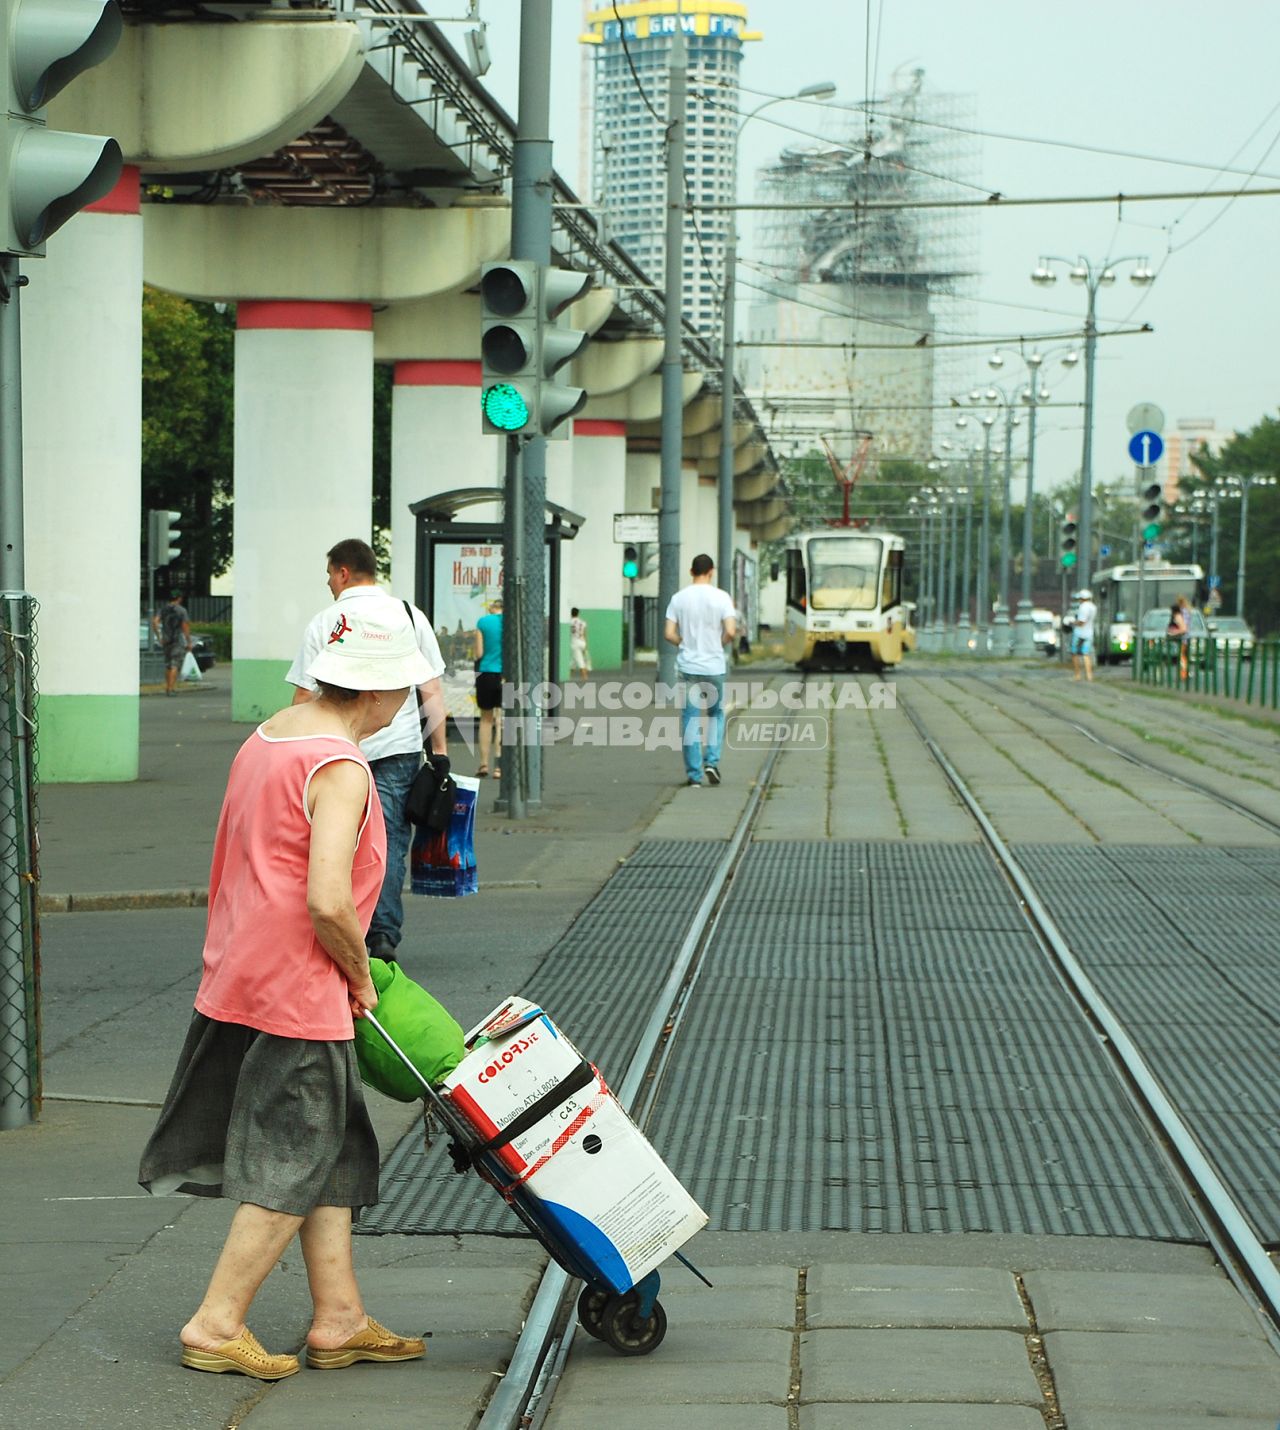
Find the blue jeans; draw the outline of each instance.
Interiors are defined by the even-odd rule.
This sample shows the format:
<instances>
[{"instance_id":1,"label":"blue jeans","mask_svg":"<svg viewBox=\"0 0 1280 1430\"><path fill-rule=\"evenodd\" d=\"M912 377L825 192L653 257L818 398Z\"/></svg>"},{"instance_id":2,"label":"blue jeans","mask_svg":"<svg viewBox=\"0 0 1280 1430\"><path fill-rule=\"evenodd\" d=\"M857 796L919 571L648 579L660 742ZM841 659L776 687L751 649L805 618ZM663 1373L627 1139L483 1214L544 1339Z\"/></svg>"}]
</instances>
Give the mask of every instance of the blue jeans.
<instances>
[{"instance_id":1,"label":"blue jeans","mask_svg":"<svg viewBox=\"0 0 1280 1430\"><path fill-rule=\"evenodd\" d=\"M724 675L681 675L681 736L687 777L701 783L704 766L718 766L725 724L723 705ZM701 736L702 714L708 716L708 734L704 757Z\"/></svg>"},{"instance_id":2,"label":"blue jeans","mask_svg":"<svg viewBox=\"0 0 1280 1430\"><path fill-rule=\"evenodd\" d=\"M375 938L386 938L395 949L402 940L403 911L403 889L406 873L406 862L413 830L405 815L406 798L422 762L418 752L385 756L370 762L383 811L387 838L387 855L384 881L366 938L371 944Z\"/></svg>"}]
</instances>

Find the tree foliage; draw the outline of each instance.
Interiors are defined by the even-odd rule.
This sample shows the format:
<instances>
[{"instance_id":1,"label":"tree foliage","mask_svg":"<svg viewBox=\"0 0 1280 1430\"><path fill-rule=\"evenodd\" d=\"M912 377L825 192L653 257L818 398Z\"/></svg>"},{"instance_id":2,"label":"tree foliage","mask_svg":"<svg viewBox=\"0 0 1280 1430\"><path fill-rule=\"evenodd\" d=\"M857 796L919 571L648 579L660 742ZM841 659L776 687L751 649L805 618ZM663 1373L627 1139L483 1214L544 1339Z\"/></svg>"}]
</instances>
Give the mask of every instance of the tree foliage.
<instances>
[{"instance_id":1,"label":"tree foliage","mask_svg":"<svg viewBox=\"0 0 1280 1430\"><path fill-rule=\"evenodd\" d=\"M205 303L196 303L147 286L143 294L142 433L143 553L146 549L145 511L151 507L182 512L182 555L160 579L194 593L207 594L210 579L228 568L232 546L231 496L232 492L234 318Z\"/></svg>"}]
</instances>

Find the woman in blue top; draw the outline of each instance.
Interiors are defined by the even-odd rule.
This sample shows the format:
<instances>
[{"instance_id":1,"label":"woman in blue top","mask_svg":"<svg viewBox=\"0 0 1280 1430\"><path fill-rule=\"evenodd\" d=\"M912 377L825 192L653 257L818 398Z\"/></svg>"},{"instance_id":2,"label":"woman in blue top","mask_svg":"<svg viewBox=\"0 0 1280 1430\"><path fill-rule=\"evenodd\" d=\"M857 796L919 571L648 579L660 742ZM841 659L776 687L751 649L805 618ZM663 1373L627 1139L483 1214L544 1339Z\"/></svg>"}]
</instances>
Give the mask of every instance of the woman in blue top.
<instances>
[{"instance_id":1,"label":"woman in blue top","mask_svg":"<svg viewBox=\"0 0 1280 1430\"><path fill-rule=\"evenodd\" d=\"M500 598L489 602L489 612L478 620L475 635L476 680L475 699L480 712L479 725L480 764L476 775L488 776L491 747L494 763L493 773L495 777L500 775L502 725L499 713L502 697L502 602Z\"/></svg>"}]
</instances>

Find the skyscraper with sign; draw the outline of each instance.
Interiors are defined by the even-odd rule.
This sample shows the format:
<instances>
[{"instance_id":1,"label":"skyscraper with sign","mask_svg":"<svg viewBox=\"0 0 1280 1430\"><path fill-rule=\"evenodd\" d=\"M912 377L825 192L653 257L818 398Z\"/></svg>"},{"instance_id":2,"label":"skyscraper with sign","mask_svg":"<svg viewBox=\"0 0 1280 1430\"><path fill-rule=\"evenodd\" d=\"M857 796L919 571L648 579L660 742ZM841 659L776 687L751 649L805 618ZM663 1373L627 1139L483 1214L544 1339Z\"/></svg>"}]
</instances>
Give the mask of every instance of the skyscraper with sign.
<instances>
[{"instance_id":1,"label":"skyscraper with sign","mask_svg":"<svg viewBox=\"0 0 1280 1430\"><path fill-rule=\"evenodd\" d=\"M677 25L684 31L688 50L687 163L688 199L693 203L734 201L739 98L738 77L744 43L761 37L747 28L747 5L724 0L632 0L587 11L581 40L594 50L590 91L592 200L603 206L609 236L623 244L646 272L659 282L663 280L666 188L665 143L670 52ZM686 215L683 250L686 315L709 339L718 329L723 288L727 214L695 211Z\"/></svg>"}]
</instances>

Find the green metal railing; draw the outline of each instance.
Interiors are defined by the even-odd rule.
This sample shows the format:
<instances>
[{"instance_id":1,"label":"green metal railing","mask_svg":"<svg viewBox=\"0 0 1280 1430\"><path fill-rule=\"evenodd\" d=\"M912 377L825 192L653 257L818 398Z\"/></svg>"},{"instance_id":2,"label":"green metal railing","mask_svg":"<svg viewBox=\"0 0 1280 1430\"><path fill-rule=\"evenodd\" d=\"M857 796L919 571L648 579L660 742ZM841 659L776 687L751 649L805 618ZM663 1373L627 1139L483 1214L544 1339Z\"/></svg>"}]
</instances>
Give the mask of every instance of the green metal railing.
<instances>
[{"instance_id":1,"label":"green metal railing","mask_svg":"<svg viewBox=\"0 0 1280 1430\"><path fill-rule=\"evenodd\" d=\"M1145 684L1188 692L1215 695L1271 709L1280 709L1280 639L1258 640L1247 653L1242 647L1233 651L1229 643L1211 637L1193 637L1185 643L1185 669L1183 663L1184 645L1175 637L1162 637L1144 640L1143 645L1140 680Z\"/></svg>"}]
</instances>

